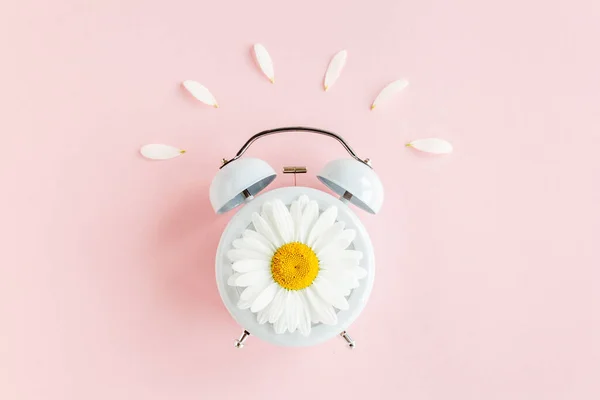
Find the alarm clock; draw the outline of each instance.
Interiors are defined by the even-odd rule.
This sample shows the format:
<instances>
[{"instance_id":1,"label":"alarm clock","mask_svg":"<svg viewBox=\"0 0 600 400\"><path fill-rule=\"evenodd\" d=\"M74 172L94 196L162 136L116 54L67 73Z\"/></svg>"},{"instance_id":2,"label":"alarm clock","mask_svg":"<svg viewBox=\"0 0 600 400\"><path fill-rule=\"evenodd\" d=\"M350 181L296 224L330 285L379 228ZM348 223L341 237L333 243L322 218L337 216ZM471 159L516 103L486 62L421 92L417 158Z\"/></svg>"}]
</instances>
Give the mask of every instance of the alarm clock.
<instances>
[{"instance_id":1,"label":"alarm clock","mask_svg":"<svg viewBox=\"0 0 600 400\"><path fill-rule=\"evenodd\" d=\"M210 186L210 203L217 214L226 213L241 205L222 233L216 254L216 282L222 301L231 315L243 329L241 336L234 342L236 348L242 348L250 334L275 345L288 346L309 346L321 343L336 336L344 338L350 348L355 348L355 342L348 333L348 329L364 309L372 289L375 275L375 260L373 248L368 233L354 211L354 207L375 215L381 208L384 197L383 187L369 160L360 158L340 135L325 130L306 127L286 127L263 131L251 137L231 159L224 159ZM349 153L351 158L332 160L317 174L318 180L338 196L313 188L292 186L263 192L276 177L276 171L266 162L257 158L242 157L248 148L261 137L286 132L315 133L336 139ZM283 173L306 173L305 167L285 167Z\"/></svg>"}]
</instances>

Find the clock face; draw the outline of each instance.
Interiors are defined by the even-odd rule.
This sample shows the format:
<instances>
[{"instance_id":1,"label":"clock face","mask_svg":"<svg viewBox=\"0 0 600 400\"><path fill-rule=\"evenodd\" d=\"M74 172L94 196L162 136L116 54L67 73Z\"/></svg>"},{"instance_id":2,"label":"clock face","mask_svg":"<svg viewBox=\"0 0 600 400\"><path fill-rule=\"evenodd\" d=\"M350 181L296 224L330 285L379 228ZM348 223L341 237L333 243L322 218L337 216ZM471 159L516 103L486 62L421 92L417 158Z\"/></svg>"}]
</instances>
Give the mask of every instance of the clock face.
<instances>
[{"instance_id":1,"label":"clock face","mask_svg":"<svg viewBox=\"0 0 600 400\"><path fill-rule=\"evenodd\" d=\"M343 332L358 316L366 304L373 285L375 268L373 249L367 232L355 213L342 201L320 190L302 187L284 187L262 194L247 202L232 219L223 232L216 255L216 278L219 291L224 303L234 319L251 334L271 343L286 346L308 346L318 344ZM264 257L251 250L239 251L240 245L249 232L260 239L256 225L258 217L265 208L277 204L285 215L301 197L316 202L315 208L320 216L328 216L332 222L351 238L338 253L327 252L326 242L327 234L320 239L297 233L293 239L286 239L281 235L274 245L268 241L263 242L273 250ZM243 291L251 289L247 281L254 276L240 274L241 267L251 269L255 277L264 275L264 290L272 291L272 295L266 292L263 298L271 299L273 304L286 296L300 296L297 303L280 302L278 312L271 314L284 315L293 307L292 313L301 312L302 304L310 308L311 300L319 302L336 314L327 323L306 321L304 329L288 329L274 321L267 320L267 309L240 300ZM357 267L348 267L353 271L359 271L357 276L351 276L352 286L344 287L342 282L335 281L340 275L327 270L327 262L339 256L343 258L344 254L353 255L362 254L362 258L357 262ZM321 293L325 299L330 299L325 290L325 283L336 288L342 287L332 305L318 298ZM255 271L260 265L265 271ZM308 301L303 298L304 294L308 294ZM323 247L323 252L319 252L318 247ZM245 260L246 254L251 260Z\"/></svg>"}]
</instances>

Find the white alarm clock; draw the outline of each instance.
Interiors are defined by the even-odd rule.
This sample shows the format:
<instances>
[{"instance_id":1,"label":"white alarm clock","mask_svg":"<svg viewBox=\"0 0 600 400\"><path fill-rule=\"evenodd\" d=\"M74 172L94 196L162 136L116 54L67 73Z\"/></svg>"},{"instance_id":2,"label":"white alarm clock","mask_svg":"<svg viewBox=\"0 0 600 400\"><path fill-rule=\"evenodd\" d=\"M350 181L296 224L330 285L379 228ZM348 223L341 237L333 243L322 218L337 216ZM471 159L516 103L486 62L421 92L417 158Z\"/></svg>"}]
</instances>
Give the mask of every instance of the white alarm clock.
<instances>
[{"instance_id":1,"label":"white alarm clock","mask_svg":"<svg viewBox=\"0 0 600 400\"><path fill-rule=\"evenodd\" d=\"M250 334L273 344L287 346L308 346L317 344L340 334L352 349L356 344L346 331L365 307L374 282L375 266L374 252L368 233L349 204L374 214L380 210L384 196L383 186L367 159L359 158L343 138L334 133L319 129L303 127L286 127L261 132L251 137L231 160L225 160L210 186L210 201L216 213L221 214L243 204L228 224L221 237L216 254L216 277L218 289L226 308L243 329L241 337L234 344L240 349ZM335 197L318 189L296 186L279 188L259 195L276 177L276 172L265 161L255 158L240 158L255 140L268 135L293 131L320 134L337 139L353 158L330 161L317 175L318 179L340 197ZM283 173L303 173L307 170L302 167L285 167Z\"/></svg>"}]
</instances>

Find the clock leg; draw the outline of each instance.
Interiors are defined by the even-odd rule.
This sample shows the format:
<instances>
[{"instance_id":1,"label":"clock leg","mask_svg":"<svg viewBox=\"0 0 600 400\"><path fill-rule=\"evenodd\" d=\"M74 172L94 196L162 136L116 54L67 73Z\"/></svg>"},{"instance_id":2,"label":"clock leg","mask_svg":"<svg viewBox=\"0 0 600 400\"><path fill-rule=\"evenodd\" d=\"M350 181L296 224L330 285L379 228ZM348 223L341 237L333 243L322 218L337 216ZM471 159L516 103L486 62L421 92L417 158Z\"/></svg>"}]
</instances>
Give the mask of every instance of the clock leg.
<instances>
[{"instance_id":1,"label":"clock leg","mask_svg":"<svg viewBox=\"0 0 600 400\"><path fill-rule=\"evenodd\" d=\"M356 345L355 342L349 334L345 331L343 331L340 335L346 342L348 346L350 349L354 349Z\"/></svg>"},{"instance_id":2,"label":"clock leg","mask_svg":"<svg viewBox=\"0 0 600 400\"><path fill-rule=\"evenodd\" d=\"M244 330L239 339L235 340L234 345L237 348L243 348L246 340L250 334L248 331Z\"/></svg>"}]
</instances>

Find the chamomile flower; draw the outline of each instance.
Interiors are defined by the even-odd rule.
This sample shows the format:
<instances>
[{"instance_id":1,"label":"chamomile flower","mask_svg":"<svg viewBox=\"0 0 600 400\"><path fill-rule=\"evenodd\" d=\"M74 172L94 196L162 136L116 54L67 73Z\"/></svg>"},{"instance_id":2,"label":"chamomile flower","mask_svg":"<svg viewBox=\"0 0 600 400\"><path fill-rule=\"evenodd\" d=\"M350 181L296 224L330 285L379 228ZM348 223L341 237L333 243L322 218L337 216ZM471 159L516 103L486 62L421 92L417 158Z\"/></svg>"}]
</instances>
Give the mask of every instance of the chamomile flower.
<instances>
[{"instance_id":1,"label":"chamomile flower","mask_svg":"<svg viewBox=\"0 0 600 400\"><path fill-rule=\"evenodd\" d=\"M309 336L313 322L333 325L337 323L337 310L349 309L347 297L353 289L359 287L359 279L364 278L368 272L359 266L363 254L359 251L348 249L357 234L353 229L345 229L345 223L337 221L337 207L333 206L320 213L317 202L304 195L293 201L289 209L279 200L264 203L261 214L255 212L252 217L253 229L246 229L241 237L233 242L233 248L227 252L234 273L228 280L228 285L243 287L237 307L256 313L259 324L272 323L276 333L294 332L297 328L303 335Z\"/></svg>"}]
</instances>

